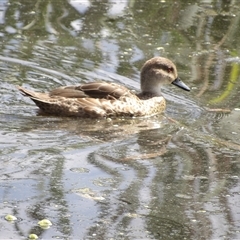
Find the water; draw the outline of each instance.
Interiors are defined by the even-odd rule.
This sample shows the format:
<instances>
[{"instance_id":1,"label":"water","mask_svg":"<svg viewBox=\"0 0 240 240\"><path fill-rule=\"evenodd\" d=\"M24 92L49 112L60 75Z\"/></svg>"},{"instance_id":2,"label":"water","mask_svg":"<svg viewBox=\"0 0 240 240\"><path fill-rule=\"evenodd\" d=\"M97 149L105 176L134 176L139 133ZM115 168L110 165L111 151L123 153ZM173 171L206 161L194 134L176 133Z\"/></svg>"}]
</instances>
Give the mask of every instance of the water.
<instances>
[{"instance_id":1,"label":"water","mask_svg":"<svg viewBox=\"0 0 240 240\"><path fill-rule=\"evenodd\" d=\"M1 73L0 92L0 157L1 163L0 174L0 239L27 239L30 233L35 233L42 239L240 239L239 168L239 90L239 3L231 1L135 1L23 1L0 1L0 32L1 40L0 69ZM189 93L171 86L164 88L163 93L167 101L167 110L163 115L140 119L121 119L105 120L64 118L38 115L37 108L33 103L18 92L15 85L22 85L27 88L42 91L61 86L100 80L119 83L134 89L139 89L139 72L142 65L148 58L161 55L176 62L180 78L192 89ZM54 224L48 229L39 228L38 221L47 218ZM17 221L7 222L4 218L8 213L17 216Z\"/></svg>"}]
</instances>

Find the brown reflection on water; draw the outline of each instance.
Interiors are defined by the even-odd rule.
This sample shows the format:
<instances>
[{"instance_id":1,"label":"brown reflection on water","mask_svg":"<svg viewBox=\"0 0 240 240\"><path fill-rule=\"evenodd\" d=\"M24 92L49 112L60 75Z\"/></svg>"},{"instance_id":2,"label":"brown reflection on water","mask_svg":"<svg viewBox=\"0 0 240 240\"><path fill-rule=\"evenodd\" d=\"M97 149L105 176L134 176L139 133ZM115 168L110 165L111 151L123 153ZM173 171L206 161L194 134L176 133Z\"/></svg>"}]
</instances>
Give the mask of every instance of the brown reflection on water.
<instances>
[{"instance_id":1,"label":"brown reflection on water","mask_svg":"<svg viewBox=\"0 0 240 240\"><path fill-rule=\"evenodd\" d=\"M188 188L184 189L184 193L193 197L186 206L187 215L192 217L193 224L195 231L195 237L208 239L211 234L213 239L222 234L229 228L230 233L227 236L231 238L234 236L234 230L238 224L234 219L237 217L234 209L239 206L229 204L229 201L236 187L239 183L239 167L237 161L238 158L236 153L228 148L220 144L212 145L212 144L200 139L192 140L190 135L186 134L176 138L172 138L172 140L181 150L179 153L186 159L192 159L185 164L186 167L182 173L182 179L188 182ZM202 235L198 235L199 231L196 229L200 229ZM219 229L213 233L212 233L212 229ZM222 229L218 228L222 225Z\"/></svg>"},{"instance_id":2,"label":"brown reflection on water","mask_svg":"<svg viewBox=\"0 0 240 240\"><path fill-rule=\"evenodd\" d=\"M176 214L180 210L179 206L175 206L175 202L174 198L176 194L174 191L170 195L171 187L171 179L169 178L173 173L171 169L175 164L171 162L164 162L165 150L160 156L147 159L142 156L160 150L163 144L169 144L165 142L166 132L162 134L160 129L156 129L155 131L151 130L141 131L136 135L122 141L114 143L109 146L99 148L95 153L89 155L88 160L92 164L111 174L117 180L114 184L113 191L108 192L106 202L99 203L100 211L97 222L97 225L89 229L89 236L97 232L99 239L105 239L113 236L118 237L123 236L130 239L135 237L150 238L157 238L161 236L164 240L170 233L173 239L191 236L191 232L185 224L182 224L183 216L179 215L172 219L172 215ZM138 153L138 160L125 157L133 154L132 152ZM160 144L161 134L165 137ZM119 163L124 163L121 170ZM116 172L114 166L118 166Z\"/></svg>"}]
</instances>

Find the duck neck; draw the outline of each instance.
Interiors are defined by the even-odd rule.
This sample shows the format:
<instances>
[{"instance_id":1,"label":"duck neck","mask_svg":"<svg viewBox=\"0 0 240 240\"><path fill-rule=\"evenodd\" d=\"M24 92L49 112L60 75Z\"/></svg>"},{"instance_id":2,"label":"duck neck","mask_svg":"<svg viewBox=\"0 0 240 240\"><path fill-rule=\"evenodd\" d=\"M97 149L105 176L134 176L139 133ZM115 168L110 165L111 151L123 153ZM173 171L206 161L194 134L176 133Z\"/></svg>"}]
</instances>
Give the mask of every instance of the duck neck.
<instances>
[{"instance_id":1,"label":"duck neck","mask_svg":"<svg viewBox=\"0 0 240 240\"><path fill-rule=\"evenodd\" d=\"M162 96L161 92L147 91L144 91L140 92L137 96L141 99L149 99L154 97L158 97Z\"/></svg>"}]
</instances>

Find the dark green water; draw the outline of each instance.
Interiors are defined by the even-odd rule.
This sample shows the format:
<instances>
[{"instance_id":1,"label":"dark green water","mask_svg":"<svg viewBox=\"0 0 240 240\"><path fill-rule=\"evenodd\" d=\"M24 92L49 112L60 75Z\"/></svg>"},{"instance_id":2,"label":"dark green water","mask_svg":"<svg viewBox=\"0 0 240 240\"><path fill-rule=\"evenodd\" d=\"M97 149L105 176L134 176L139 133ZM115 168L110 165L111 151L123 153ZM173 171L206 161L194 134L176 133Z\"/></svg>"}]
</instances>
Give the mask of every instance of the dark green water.
<instances>
[{"instance_id":1,"label":"dark green water","mask_svg":"<svg viewBox=\"0 0 240 240\"><path fill-rule=\"evenodd\" d=\"M240 145L239 63L240 47L240 1L130 1L63 1L21 1L0 1L0 70L1 74L0 89L0 199L0 239L27 239L30 233L35 233L42 239L188 239L240 239L240 159L239 155ZM192 89L189 93L170 86L163 89L164 96L167 100L167 110L163 115L141 119L116 119L110 122L104 119L98 120L50 117L37 115L37 108L29 99L23 98L16 88L18 84L27 88L46 92L55 87L101 80L122 84L138 90L140 68L145 61L154 56L161 56L169 58L176 63L180 78ZM37 222L46 218L54 224L46 230L39 227ZM8 213L18 218L15 222L7 222L4 218Z\"/></svg>"}]
</instances>

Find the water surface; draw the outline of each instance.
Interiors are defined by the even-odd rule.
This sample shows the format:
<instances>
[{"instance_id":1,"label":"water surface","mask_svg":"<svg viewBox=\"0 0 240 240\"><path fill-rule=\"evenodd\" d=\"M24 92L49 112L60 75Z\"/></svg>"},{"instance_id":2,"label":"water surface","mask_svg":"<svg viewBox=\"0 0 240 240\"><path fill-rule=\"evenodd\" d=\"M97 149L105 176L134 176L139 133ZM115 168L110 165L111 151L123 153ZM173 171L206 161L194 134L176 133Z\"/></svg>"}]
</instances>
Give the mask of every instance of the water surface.
<instances>
[{"instance_id":1,"label":"water surface","mask_svg":"<svg viewBox=\"0 0 240 240\"><path fill-rule=\"evenodd\" d=\"M239 153L240 148L239 99L239 12L240 3L232 1L68 1L6 1L0 2L0 34L1 38L0 69L1 73L0 94L0 157L1 163L0 174L0 239L26 239L30 233L36 233L42 239L240 239L239 197L240 187L239 178L240 174ZM140 68L145 61L155 55L169 58L176 63L180 77L191 89L190 94L172 86L163 89L163 94L167 101L167 110L163 115L139 119L121 119L105 120L64 118L38 115L36 106L17 91L16 85L22 85L27 88L42 91L65 85L70 85L98 80L119 83L138 90ZM47 218L54 224L48 229L39 228L38 221ZM7 222L4 218L8 213L17 217L17 221Z\"/></svg>"}]
</instances>

